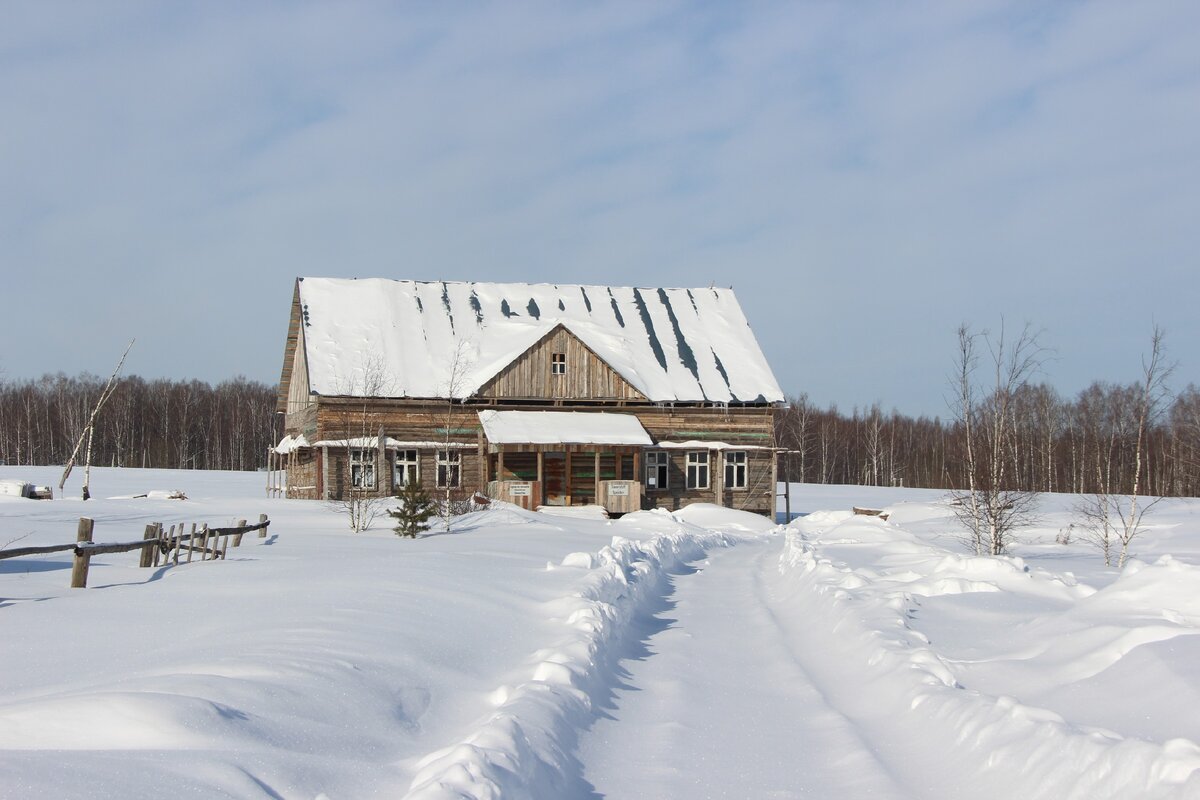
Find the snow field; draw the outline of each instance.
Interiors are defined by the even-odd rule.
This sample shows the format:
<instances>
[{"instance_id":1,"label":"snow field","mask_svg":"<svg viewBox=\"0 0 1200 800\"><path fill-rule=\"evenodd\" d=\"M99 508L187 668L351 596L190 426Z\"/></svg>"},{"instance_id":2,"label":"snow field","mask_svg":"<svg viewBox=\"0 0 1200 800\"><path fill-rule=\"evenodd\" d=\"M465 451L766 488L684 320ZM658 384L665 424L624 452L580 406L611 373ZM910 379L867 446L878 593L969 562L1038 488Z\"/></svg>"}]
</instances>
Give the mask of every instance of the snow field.
<instances>
[{"instance_id":1,"label":"snow field","mask_svg":"<svg viewBox=\"0 0 1200 800\"><path fill-rule=\"evenodd\" d=\"M1157 506L1134 560L1118 573L1081 541L1055 542L1073 519L1070 496L1044 496L1040 526L1023 531L1011 557L968 556L939 493L924 490L798 486L793 508L811 513L783 531L761 518L704 505L606 520L586 510L559 517L497 505L416 540L399 540L383 525L357 535L320 502L263 499L262 474L95 469L91 502L79 502L76 475L66 497L44 502L0 496L0 545L71 542L81 513L96 518L96 541L127 541L151 521L227 523L268 513L270 538L248 537L227 560L139 570L136 553L96 556L87 590L68 590L69 553L0 561L0 798L266 797L310 800L382 796L481 798L740 797L1200 798L1200 511L1200 500L1170 500ZM0 478L56 485L57 469L0 467ZM856 505L888 508L888 522L834 510ZM189 499L167 500L165 491L179 488Z\"/></svg>"}]
</instances>

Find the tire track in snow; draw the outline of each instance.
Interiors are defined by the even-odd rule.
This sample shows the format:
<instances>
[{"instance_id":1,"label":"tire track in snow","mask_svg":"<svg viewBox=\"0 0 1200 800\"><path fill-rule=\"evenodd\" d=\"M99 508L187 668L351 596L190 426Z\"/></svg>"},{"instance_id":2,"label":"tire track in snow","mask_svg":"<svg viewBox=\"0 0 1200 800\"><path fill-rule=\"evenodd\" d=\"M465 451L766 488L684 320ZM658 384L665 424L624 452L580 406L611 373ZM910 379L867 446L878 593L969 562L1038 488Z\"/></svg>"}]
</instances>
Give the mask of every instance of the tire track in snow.
<instances>
[{"instance_id":1,"label":"tire track in snow","mask_svg":"<svg viewBox=\"0 0 1200 800\"><path fill-rule=\"evenodd\" d=\"M782 537L714 552L698 568L698 574L679 580L668 611L675 619L664 619L647 643L650 655L622 662L628 672L627 685L617 689L617 704L610 718L601 718L581 741L580 756L587 777L603 797L679 797L784 798L806 796L867 796L882 798L905 796L855 726L830 705L804 670L781 629L764 575L776 574Z\"/></svg>"},{"instance_id":2,"label":"tire track in snow","mask_svg":"<svg viewBox=\"0 0 1200 800\"><path fill-rule=\"evenodd\" d=\"M653 515L667 531L643 542L614 537L612 544L595 553L569 554L560 568L584 569L579 591L557 602L554 610L565 623L562 639L533 654L531 677L513 687L501 686L491 696L496 709L459 742L422 758L406 798L413 800L457 799L474 800L587 797L591 794L575 752L579 733L590 725L620 679L617 660L624 651L634 616L661 600L670 587L669 575L687 570L686 563L702 558L710 548L728 547L746 537L704 529L665 515Z\"/></svg>"}]
</instances>

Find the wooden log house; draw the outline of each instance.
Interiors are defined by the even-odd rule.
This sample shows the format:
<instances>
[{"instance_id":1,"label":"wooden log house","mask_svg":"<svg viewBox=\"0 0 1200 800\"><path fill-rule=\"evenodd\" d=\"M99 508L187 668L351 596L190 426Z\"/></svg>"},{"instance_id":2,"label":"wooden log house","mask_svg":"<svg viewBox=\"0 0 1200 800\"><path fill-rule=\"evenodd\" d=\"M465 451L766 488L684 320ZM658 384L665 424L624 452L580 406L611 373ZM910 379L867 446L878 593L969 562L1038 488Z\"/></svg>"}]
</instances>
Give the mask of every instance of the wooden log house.
<instances>
[{"instance_id":1,"label":"wooden log house","mask_svg":"<svg viewBox=\"0 0 1200 800\"><path fill-rule=\"evenodd\" d=\"M771 515L777 477L772 417L784 398L731 289L656 289L596 286L303 278L295 282L277 409L285 418L285 435L271 456L285 474L288 497L343 500L349 493L394 494L403 483L418 479L432 492L448 487L461 497L477 492L525 506L600 504L613 513L705 501Z\"/></svg>"}]
</instances>

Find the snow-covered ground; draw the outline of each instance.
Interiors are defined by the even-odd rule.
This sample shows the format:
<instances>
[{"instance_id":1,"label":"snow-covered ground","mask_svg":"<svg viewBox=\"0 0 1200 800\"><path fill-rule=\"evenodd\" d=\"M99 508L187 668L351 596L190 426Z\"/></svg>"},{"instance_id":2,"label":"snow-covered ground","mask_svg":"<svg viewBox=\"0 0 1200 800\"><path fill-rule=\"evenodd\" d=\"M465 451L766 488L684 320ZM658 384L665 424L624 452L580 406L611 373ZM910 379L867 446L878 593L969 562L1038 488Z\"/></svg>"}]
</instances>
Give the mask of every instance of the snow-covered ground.
<instances>
[{"instance_id":1,"label":"snow-covered ground","mask_svg":"<svg viewBox=\"0 0 1200 800\"><path fill-rule=\"evenodd\" d=\"M1200 500L1166 500L1152 511L1135 560L1119 574L1083 543L1054 541L1072 520L1070 496L1046 495L1041 519L1007 558L969 557L938 491L803 485L793 487L792 509L809 513L785 529L742 513L698 505L675 514L642 512L618 520L533 514L505 506L459 518L450 532L400 540L383 525L357 535L320 502L265 499L261 474L94 469L91 502L77 501L79 475L68 484L69 499L42 501L0 496L0 546L72 542L80 514L94 517L96 542L137 540L148 521L228 523L266 513L273 520L268 539L250 535L222 561L139 570L137 553L96 556L86 590L69 590L70 554L0 560L0 797L526 798L817 797L1200 797L1200 628ZM56 484L56 469L0 467L0 477ZM888 508L888 521L849 514L854 505ZM186 492L187 500L133 496L172 488Z\"/></svg>"}]
</instances>

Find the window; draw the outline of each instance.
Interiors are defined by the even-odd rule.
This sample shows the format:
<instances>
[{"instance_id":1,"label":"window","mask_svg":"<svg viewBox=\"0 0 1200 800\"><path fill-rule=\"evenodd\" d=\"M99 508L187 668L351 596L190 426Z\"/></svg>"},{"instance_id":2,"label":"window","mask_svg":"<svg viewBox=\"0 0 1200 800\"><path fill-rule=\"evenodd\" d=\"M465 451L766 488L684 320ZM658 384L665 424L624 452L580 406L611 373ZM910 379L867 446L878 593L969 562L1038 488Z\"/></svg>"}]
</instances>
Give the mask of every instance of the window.
<instances>
[{"instance_id":1,"label":"window","mask_svg":"<svg viewBox=\"0 0 1200 800\"><path fill-rule=\"evenodd\" d=\"M394 486L398 488L419 481L419 466L418 451L414 449L396 450L394 466Z\"/></svg>"},{"instance_id":2,"label":"window","mask_svg":"<svg viewBox=\"0 0 1200 800\"><path fill-rule=\"evenodd\" d=\"M436 488L458 488L461 483L461 452L452 450L438 450L436 454L437 472Z\"/></svg>"},{"instance_id":3,"label":"window","mask_svg":"<svg viewBox=\"0 0 1200 800\"><path fill-rule=\"evenodd\" d=\"M566 357L565 353L553 353L551 360L551 371L552 375L565 375L566 369Z\"/></svg>"},{"instance_id":4,"label":"window","mask_svg":"<svg viewBox=\"0 0 1200 800\"><path fill-rule=\"evenodd\" d=\"M371 489L375 487L375 451L371 449L351 449L351 486L357 489Z\"/></svg>"},{"instance_id":5,"label":"window","mask_svg":"<svg viewBox=\"0 0 1200 800\"><path fill-rule=\"evenodd\" d=\"M648 490L661 489L666 489L668 485L667 477L668 471L668 453L661 451L646 452L646 486Z\"/></svg>"},{"instance_id":6,"label":"window","mask_svg":"<svg viewBox=\"0 0 1200 800\"><path fill-rule=\"evenodd\" d=\"M747 485L747 453L743 451L727 451L724 455L724 486L732 489L745 489Z\"/></svg>"},{"instance_id":7,"label":"window","mask_svg":"<svg viewBox=\"0 0 1200 800\"><path fill-rule=\"evenodd\" d=\"M705 451L688 451L687 456L687 489L709 489L709 453Z\"/></svg>"}]
</instances>

